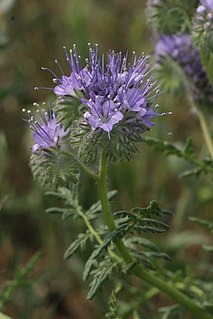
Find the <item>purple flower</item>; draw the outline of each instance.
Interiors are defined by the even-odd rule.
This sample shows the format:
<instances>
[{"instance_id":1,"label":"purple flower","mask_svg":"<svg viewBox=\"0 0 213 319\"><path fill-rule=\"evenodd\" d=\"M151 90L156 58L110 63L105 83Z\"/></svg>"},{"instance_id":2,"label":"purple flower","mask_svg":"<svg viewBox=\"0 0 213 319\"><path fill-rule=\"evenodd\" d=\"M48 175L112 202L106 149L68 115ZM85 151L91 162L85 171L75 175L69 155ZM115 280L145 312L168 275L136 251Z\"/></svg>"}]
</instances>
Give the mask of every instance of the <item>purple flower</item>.
<instances>
[{"instance_id":1,"label":"purple flower","mask_svg":"<svg viewBox=\"0 0 213 319\"><path fill-rule=\"evenodd\" d=\"M27 121L29 126L32 130L33 131L33 135L34 143L32 147L32 153L36 153L38 149L40 149L45 150L56 146L60 144L60 140L65 136L67 135L69 131L64 131L64 128L60 125L62 124L57 123L55 116L52 112L48 113L49 112L45 109L41 110L39 109L39 105L36 104L37 110L37 116L35 117L34 115L30 116L29 117ZM28 114L32 113L30 112L32 111L28 110ZM23 109L23 113L27 110Z\"/></svg>"},{"instance_id":2,"label":"purple flower","mask_svg":"<svg viewBox=\"0 0 213 319\"><path fill-rule=\"evenodd\" d=\"M199 11L201 9L198 9L202 6L206 9L211 10L209 11L213 11L213 1L211 0L200 0L200 5L197 10Z\"/></svg>"},{"instance_id":3,"label":"purple flower","mask_svg":"<svg viewBox=\"0 0 213 319\"><path fill-rule=\"evenodd\" d=\"M53 72L57 85L54 89L54 93L65 98L67 96L79 98L79 103L84 105L84 117L93 131L99 129L105 131L109 134L113 127L130 116L142 125L149 128L151 119L161 114L154 112L152 107L158 93L156 83L149 74L150 68L149 56L141 55L138 59L134 51L131 58L127 54L123 56L121 52L117 53L110 51L107 55L103 55L99 59L98 50L98 45L89 46L89 57L86 61L86 66L82 66L83 64L77 52L75 47L69 52L65 49L66 56L70 67L71 72L69 76L65 76L63 72L61 78L56 77Z\"/></svg>"},{"instance_id":4,"label":"purple flower","mask_svg":"<svg viewBox=\"0 0 213 319\"><path fill-rule=\"evenodd\" d=\"M213 29L213 1L211 0L200 0L200 4L197 9L197 13L195 17L195 28L197 28L197 31L203 32L208 31L212 31Z\"/></svg>"},{"instance_id":5,"label":"purple flower","mask_svg":"<svg viewBox=\"0 0 213 319\"><path fill-rule=\"evenodd\" d=\"M174 35L170 36L162 35L159 41L156 46L155 50L157 58L160 62L162 58L169 56L180 65L183 69L190 84L193 95L193 97L196 102L201 102L206 98L211 104L213 101L213 89L210 83L206 73L203 67L201 59L198 51L193 45L191 41L191 37L188 35L179 35L181 36Z\"/></svg>"},{"instance_id":6,"label":"purple flower","mask_svg":"<svg viewBox=\"0 0 213 319\"><path fill-rule=\"evenodd\" d=\"M90 106L90 113L88 110L84 115L84 117L89 120L88 121L93 130L100 128L107 132L110 132L115 124L116 124L123 119L123 115L117 108L115 103L111 100L106 101L102 104L102 99L104 99L100 96L97 96L94 104L92 100L88 106Z\"/></svg>"},{"instance_id":7,"label":"purple flower","mask_svg":"<svg viewBox=\"0 0 213 319\"><path fill-rule=\"evenodd\" d=\"M78 73L72 72L70 76L68 77L64 75L63 74L61 79L58 78L54 80L55 83L59 83L58 84L54 89L54 93L57 95L62 96L76 96L76 91L79 91L83 89L83 87L80 80L83 77L85 81L85 83L89 84L90 79L87 70L85 69L86 70L81 70L78 75Z\"/></svg>"}]
</instances>

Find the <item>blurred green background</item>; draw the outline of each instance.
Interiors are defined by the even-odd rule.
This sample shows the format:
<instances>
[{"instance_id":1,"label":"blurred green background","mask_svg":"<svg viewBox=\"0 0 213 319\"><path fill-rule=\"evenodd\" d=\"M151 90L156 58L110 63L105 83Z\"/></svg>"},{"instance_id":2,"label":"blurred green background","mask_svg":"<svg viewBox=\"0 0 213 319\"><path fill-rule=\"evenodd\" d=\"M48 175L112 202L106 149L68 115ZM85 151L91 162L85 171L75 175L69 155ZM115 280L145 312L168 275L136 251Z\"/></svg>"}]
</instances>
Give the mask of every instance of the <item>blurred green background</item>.
<instances>
[{"instance_id":1,"label":"blurred green background","mask_svg":"<svg viewBox=\"0 0 213 319\"><path fill-rule=\"evenodd\" d=\"M53 87L51 74L40 69L46 65L60 74L54 61L57 57L65 71L70 72L64 56L63 46L70 47L75 43L82 57L87 57L87 42L98 42L102 52L111 49L126 51L135 50L139 55L143 50L147 53L154 50L154 37L147 27L145 17L145 1L133 0L0 0L0 177L0 283L2 290L9 279L13 279L17 269L22 268L37 251L41 251L41 257L26 281L21 282L19 287L2 309L14 318L47 319L83 318L88 319L104 318L107 295L103 293L97 300L90 302L86 300L86 284L82 283L83 256L77 255L68 262L63 259L64 252L82 226L71 220L65 223L57 216L49 216L45 214L45 209L53 204L50 198L46 197L33 179L28 165L32 140L31 133L22 119L22 108L31 108L33 102L43 102L53 93L45 90L33 91L35 86ZM175 256L178 266L184 268L185 262L203 277L213 273L208 266L211 260L200 249L199 243L210 241L208 234L194 226L188 220L188 216L198 216L210 220L213 207L211 181L207 176L198 178L180 179L178 174L186 169L191 168L189 164L174 157L167 158L144 144L140 150L140 154L130 163L117 164L110 169L110 187L120 191L114 203L115 208L130 208L134 206L145 206L153 199L157 199L162 207L173 211L177 214L171 222L171 231L160 237L161 245ZM159 104L161 111L172 111L173 115L161 118L148 135L157 137L182 145L191 134L196 152L201 155L207 155L198 121L183 96L171 97L162 92ZM96 198L96 187L86 177L81 192L82 204L86 207ZM168 136L167 131L173 134Z\"/></svg>"}]
</instances>

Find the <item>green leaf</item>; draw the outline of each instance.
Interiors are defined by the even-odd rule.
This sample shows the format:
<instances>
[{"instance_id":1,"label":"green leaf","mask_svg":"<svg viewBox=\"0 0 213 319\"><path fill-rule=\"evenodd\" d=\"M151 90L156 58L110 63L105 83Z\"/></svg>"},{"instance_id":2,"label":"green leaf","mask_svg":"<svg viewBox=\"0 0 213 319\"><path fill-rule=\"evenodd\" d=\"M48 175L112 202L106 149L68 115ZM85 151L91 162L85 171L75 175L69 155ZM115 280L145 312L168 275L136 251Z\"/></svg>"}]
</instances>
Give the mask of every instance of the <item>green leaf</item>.
<instances>
[{"instance_id":1,"label":"green leaf","mask_svg":"<svg viewBox=\"0 0 213 319\"><path fill-rule=\"evenodd\" d=\"M133 228L133 230L134 230L138 232L145 232L156 233L160 233L164 232L164 230L156 227L146 226L135 225Z\"/></svg>"},{"instance_id":2,"label":"green leaf","mask_svg":"<svg viewBox=\"0 0 213 319\"><path fill-rule=\"evenodd\" d=\"M91 235L89 231L87 229L87 232L83 234L82 233L78 235L77 239L73 242L72 243L66 251L64 255L65 260L66 259L69 259L80 247L82 251L83 250L84 250L88 239L91 238Z\"/></svg>"},{"instance_id":3,"label":"green leaf","mask_svg":"<svg viewBox=\"0 0 213 319\"><path fill-rule=\"evenodd\" d=\"M47 209L46 208L46 213L51 214L60 214L62 215L62 219L65 219L71 216L75 216L76 215L76 211L72 209L68 208L52 207Z\"/></svg>"},{"instance_id":4,"label":"green leaf","mask_svg":"<svg viewBox=\"0 0 213 319\"><path fill-rule=\"evenodd\" d=\"M149 240L145 238L135 236L131 237L125 240L125 244L129 245L127 246L132 248L136 245L134 244L140 245L144 247L152 250L153 251L159 251L159 247L156 244Z\"/></svg>"},{"instance_id":5,"label":"green leaf","mask_svg":"<svg viewBox=\"0 0 213 319\"><path fill-rule=\"evenodd\" d=\"M106 238L105 238L103 242L94 253L94 257L92 258L96 258L100 255L108 248L111 243L112 242L116 242L123 238L128 231L128 224L122 224L122 225L112 232L108 234Z\"/></svg>"},{"instance_id":6,"label":"green leaf","mask_svg":"<svg viewBox=\"0 0 213 319\"><path fill-rule=\"evenodd\" d=\"M105 316L106 318L111 319L122 319L122 318L119 314L119 312L117 306L117 295L118 293L121 289L121 284L119 283L117 283L117 285L115 289L113 289L108 301L109 305L109 311Z\"/></svg>"},{"instance_id":7,"label":"green leaf","mask_svg":"<svg viewBox=\"0 0 213 319\"><path fill-rule=\"evenodd\" d=\"M108 257L110 256L105 256L105 258L99 263L98 267L91 272L91 275L93 278L89 286L90 288L87 297L88 299L92 299L96 294L97 292L101 287L105 281L112 272L115 267L116 267L117 263L116 261L115 261Z\"/></svg>"},{"instance_id":8,"label":"green leaf","mask_svg":"<svg viewBox=\"0 0 213 319\"><path fill-rule=\"evenodd\" d=\"M196 155L193 151L192 145L191 138L187 139L185 146L181 149L175 145L170 143L166 141L163 141L159 139L149 137L145 137L144 139L146 143L150 146L154 148L155 151L161 152L163 153L167 156L174 155L183 159L195 165L195 168L184 173L182 173L182 177L184 177L194 175L198 176L199 174L204 173L209 173L213 174L213 164L212 160L208 158L204 158L203 160L199 160Z\"/></svg>"},{"instance_id":9,"label":"green leaf","mask_svg":"<svg viewBox=\"0 0 213 319\"><path fill-rule=\"evenodd\" d=\"M179 314L179 317L177 318L182 318L182 316L180 316L180 310L182 313L182 310L180 306L180 305L175 304L175 305L170 306L166 307L161 307L159 311L164 313L162 317L160 318L163 319L170 319L174 318L174 315Z\"/></svg>"},{"instance_id":10,"label":"green leaf","mask_svg":"<svg viewBox=\"0 0 213 319\"><path fill-rule=\"evenodd\" d=\"M32 272L41 256L41 252L36 252L31 258L21 269L16 270L14 277L12 280L7 280L1 288L0 293L0 311L2 311L10 301L11 301L12 297L18 288L26 284L27 280L27 276Z\"/></svg>"},{"instance_id":11,"label":"green leaf","mask_svg":"<svg viewBox=\"0 0 213 319\"><path fill-rule=\"evenodd\" d=\"M136 250L130 249L129 248L129 252L131 256L134 260L136 264L141 264L145 267L151 270L156 270L156 266L155 268L154 266L152 262L152 261L147 258L146 257L143 253ZM130 271L130 269L127 270Z\"/></svg>"},{"instance_id":12,"label":"green leaf","mask_svg":"<svg viewBox=\"0 0 213 319\"><path fill-rule=\"evenodd\" d=\"M85 282L88 278L93 267L97 267L98 266L98 262L95 258L96 253L97 249L95 249L87 261L85 265L84 271L83 274L83 279Z\"/></svg>"},{"instance_id":13,"label":"green leaf","mask_svg":"<svg viewBox=\"0 0 213 319\"><path fill-rule=\"evenodd\" d=\"M205 227L210 230L213 230L213 222L210 222L206 220L200 218L194 217L189 217L190 220L195 223L203 227Z\"/></svg>"}]
</instances>

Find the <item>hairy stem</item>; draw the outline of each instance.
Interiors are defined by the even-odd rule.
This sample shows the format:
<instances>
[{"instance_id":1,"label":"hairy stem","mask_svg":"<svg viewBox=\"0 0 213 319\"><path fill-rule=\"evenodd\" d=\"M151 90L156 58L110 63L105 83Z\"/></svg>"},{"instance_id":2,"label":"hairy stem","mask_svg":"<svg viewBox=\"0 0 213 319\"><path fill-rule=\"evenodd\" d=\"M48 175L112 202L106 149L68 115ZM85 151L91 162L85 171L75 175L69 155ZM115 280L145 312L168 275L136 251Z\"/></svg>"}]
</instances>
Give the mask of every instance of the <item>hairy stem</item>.
<instances>
[{"instance_id":1,"label":"hairy stem","mask_svg":"<svg viewBox=\"0 0 213 319\"><path fill-rule=\"evenodd\" d=\"M169 296L182 305L188 310L192 312L196 318L201 319L213 319L211 315L205 312L205 310L191 299L168 283L157 277L150 271L148 271L143 267L139 265L135 265L132 269L131 272L141 279L144 280L151 285L157 288ZM107 151L103 150L100 162L99 174L98 185L101 203L106 223L108 227L111 232L116 229L116 227L111 211L109 203L107 196L106 175L107 163L106 152ZM126 264L130 264L133 263L133 260L121 239L116 244L117 248Z\"/></svg>"},{"instance_id":2,"label":"hairy stem","mask_svg":"<svg viewBox=\"0 0 213 319\"><path fill-rule=\"evenodd\" d=\"M210 133L208 127L207 121L206 120L205 115L202 111L198 111L198 115L201 127L205 141L206 145L211 156L213 162L213 145Z\"/></svg>"},{"instance_id":3,"label":"hairy stem","mask_svg":"<svg viewBox=\"0 0 213 319\"><path fill-rule=\"evenodd\" d=\"M90 232L94 237L96 239L97 243L101 245L103 242L103 241L99 235L93 227L86 215L83 213L80 207L77 207L76 210L83 220L86 226ZM108 249L108 251L109 255L118 261L118 262L122 262L122 259L110 249Z\"/></svg>"}]
</instances>

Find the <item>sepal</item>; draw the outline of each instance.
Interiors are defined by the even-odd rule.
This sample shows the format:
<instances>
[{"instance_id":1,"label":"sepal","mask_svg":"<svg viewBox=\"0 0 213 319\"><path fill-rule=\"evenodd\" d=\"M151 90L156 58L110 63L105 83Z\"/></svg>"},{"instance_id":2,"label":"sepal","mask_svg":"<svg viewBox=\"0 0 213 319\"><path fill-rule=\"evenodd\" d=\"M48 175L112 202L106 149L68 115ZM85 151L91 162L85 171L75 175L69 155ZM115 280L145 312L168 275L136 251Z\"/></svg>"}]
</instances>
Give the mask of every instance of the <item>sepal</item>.
<instances>
[{"instance_id":1,"label":"sepal","mask_svg":"<svg viewBox=\"0 0 213 319\"><path fill-rule=\"evenodd\" d=\"M177 94L182 95L184 91L185 93L186 91L186 86L187 86L186 82L187 80L183 70L171 57L167 56L165 56L159 60L156 69L156 76L159 81L166 92L170 94Z\"/></svg>"},{"instance_id":2,"label":"sepal","mask_svg":"<svg viewBox=\"0 0 213 319\"><path fill-rule=\"evenodd\" d=\"M54 112L57 114L57 120L58 122L63 124L64 129L70 129L70 127L72 127L73 122L83 116L83 109L85 108L81 103L79 98L71 96L62 96L64 97L58 96L60 97L57 97L53 107Z\"/></svg>"},{"instance_id":3,"label":"sepal","mask_svg":"<svg viewBox=\"0 0 213 319\"><path fill-rule=\"evenodd\" d=\"M64 186L68 186L70 182L75 183L78 181L78 174L79 176L78 168L75 161L66 155L61 152L57 149L51 148L53 149L43 150L39 149L36 153L31 155L30 166L33 176L38 182L43 189L48 190L55 190L59 187Z\"/></svg>"}]
</instances>

